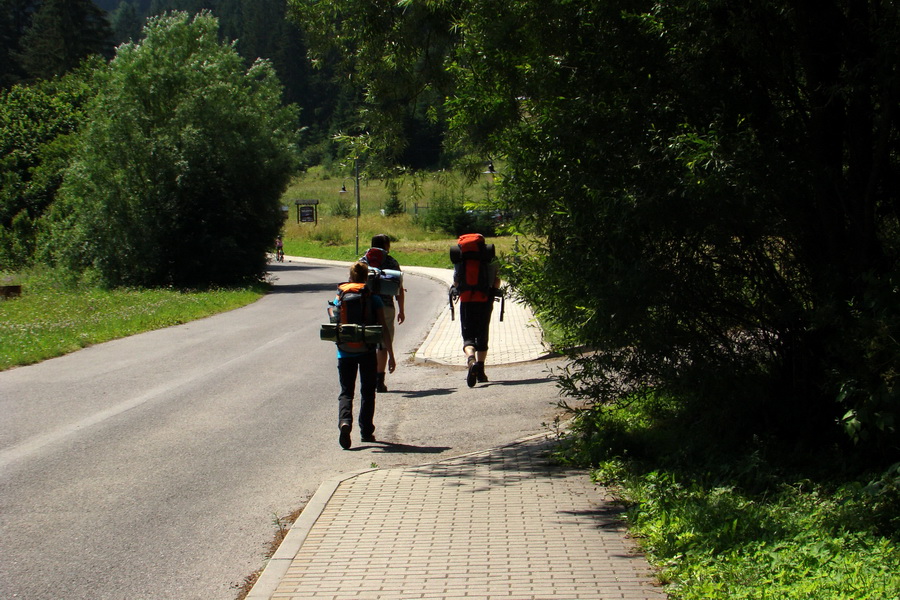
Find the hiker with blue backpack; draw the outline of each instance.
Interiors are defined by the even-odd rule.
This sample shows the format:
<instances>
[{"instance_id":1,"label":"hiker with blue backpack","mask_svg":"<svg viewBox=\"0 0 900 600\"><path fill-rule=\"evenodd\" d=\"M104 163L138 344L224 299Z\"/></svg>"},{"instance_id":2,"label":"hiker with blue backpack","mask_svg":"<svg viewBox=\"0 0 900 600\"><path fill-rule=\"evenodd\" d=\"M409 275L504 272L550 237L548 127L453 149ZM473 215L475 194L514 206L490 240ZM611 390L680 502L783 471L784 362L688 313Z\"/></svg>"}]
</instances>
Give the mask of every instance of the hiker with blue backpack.
<instances>
[{"instance_id":1,"label":"hiker with blue backpack","mask_svg":"<svg viewBox=\"0 0 900 600\"><path fill-rule=\"evenodd\" d=\"M384 305L380 296L372 290L367 283L370 269L366 263L358 262L350 266L349 281L339 285L337 295L329 304L329 316L332 323L322 326L321 338L337 342L338 371L341 391L338 398L339 418L339 445L345 449L350 449L353 418L353 403L358 372L360 383L360 402L358 420L362 442L374 442L374 418L377 376L377 347L384 347L387 369L392 373L396 367L391 334L386 326Z\"/></svg>"},{"instance_id":2,"label":"hiker with blue backpack","mask_svg":"<svg viewBox=\"0 0 900 600\"><path fill-rule=\"evenodd\" d=\"M464 353L466 357L467 375L466 379L468 387L474 387L476 382L483 383L488 381L484 368L488 350L489 328L495 298L501 296L500 288L499 266L495 260L495 248L493 244L486 244L484 237L477 233L460 235L456 246L451 247L450 254L451 261L454 265L453 283L451 289L451 309L454 300L458 299L460 305L459 312Z\"/></svg>"},{"instance_id":3,"label":"hiker with blue backpack","mask_svg":"<svg viewBox=\"0 0 900 600\"><path fill-rule=\"evenodd\" d=\"M367 264L370 268L370 277L384 277L387 273L395 278L400 278L399 287L392 286L391 293L379 293L384 305L385 324L392 340L394 336L394 323L402 324L405 320L405 291L402 284L401 268L397 260L389 254L391 242L390 237L385 234L376 234L371 241L371 246L359 260ZM384 347L380 346L377 352L377 377L376 388L379 393L384 393L388 392L385 382L388 353ZM397 299L397 305L395 310L394 301L394 295ZM371 271L378 271L377 276Z\"/></svg>"}]
</instances>

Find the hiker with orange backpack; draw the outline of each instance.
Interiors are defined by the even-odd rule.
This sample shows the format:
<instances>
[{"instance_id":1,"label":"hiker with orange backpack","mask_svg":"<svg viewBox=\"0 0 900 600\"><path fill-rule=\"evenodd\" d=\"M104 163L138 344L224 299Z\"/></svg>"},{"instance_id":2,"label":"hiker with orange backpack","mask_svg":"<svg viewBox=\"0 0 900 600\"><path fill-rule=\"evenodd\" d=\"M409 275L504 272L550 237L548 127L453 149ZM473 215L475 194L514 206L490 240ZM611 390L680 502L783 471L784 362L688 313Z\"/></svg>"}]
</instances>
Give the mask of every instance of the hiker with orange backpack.
<instances>
[{"instance_id":1,"label":"hiker with orange backpack","mask_svg":"<svg viewBox=\"0 0 900 600\"><path fill-rule=\"evenodd\" d=\"M493 244L486 244L484 237L476 232L459 236L457 246L451 247L450 256L454 266L453 284L451 290L451 307L453 298L458 297L460 305L459 311L464 352L466 357L467 375L466 379L468 387L474 387L475 382L488 382L484 367L488 349L489 328L494 301L500 294L499 266L495 260L495 249Z\"/></svg>"},{"instance_id":2,"label":"hiker with orange backpack","mask_svg":"<svg viewBox=\"0 0 900 600\"><path fill-rule=\"evenodd\" d=\"M360 381L360 402L358 420L362 442L376 442L374 435L374 417L377 375L377 364L376 349L379 344L384 347L387 354L387 367L391 373L396 367L391 335L385 325L384 306L380 296L368 288L369 265L358 261L350 267L349 282L338 285L337 297L330 302L329 314L336 325L323 326L322 339L332 339L337 342L338 370L341 390L339 396L339 443L343 449L350 449L353 418L353 402L358 372ZM376 336L371 336L368 332L376 332ZM326 328L330 337L326 338Z\"/></svg>"}]
</instances>

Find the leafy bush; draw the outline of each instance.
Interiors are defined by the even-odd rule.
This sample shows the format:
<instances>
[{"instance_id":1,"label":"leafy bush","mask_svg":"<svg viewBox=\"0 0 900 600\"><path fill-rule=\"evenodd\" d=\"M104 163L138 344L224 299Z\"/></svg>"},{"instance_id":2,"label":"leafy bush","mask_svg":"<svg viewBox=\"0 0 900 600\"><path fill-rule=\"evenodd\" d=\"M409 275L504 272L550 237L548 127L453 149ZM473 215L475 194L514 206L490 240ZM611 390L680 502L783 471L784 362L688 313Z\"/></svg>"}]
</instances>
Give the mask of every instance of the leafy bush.
<instances>
[{"instance_id":1,"label":"leafy bush","mask_svg":"<svg viewBox=\"0 0 900 600\"><path fill-rule=\"evenodd\" d=\"M475 232L492 237L495 233L494 223L489 213L467 210L465 203L465 196L448 193L432 198L430 205L422 220L423 226L430 231L439 231L454 236Z\"/></svg>"},{"instance_id":2,"label":"leafy bush","mask_svg":"<svg viewBox=\"0 0 900 600\"><path fill-rule=\"evenodd\" d=\"M353 218L355 215L355 209L352 203L342 196L330 206L330 214L335 217L342 218Z\"/></svg>"},{"instance_id":3,"label":"leafy bush","mask_svg":"<svg viewBox=\"0 0 900 600\"><path fill-rule=\"evenodd\" d=\"M91 60L74 72L61 78L37 83L31 86L17 85L0 93L0 170L3 174L3 184L0 188L0 268L20 267L30 263L34 255L37 224L54 199L73 148L72 135L84 121L83 105L95 94L95 86L92 82L92 70L105 68L101 60Z\"/></svg>"},{"instance_id":4,"label":"leafy bush","mask_svg":"<svg viewBox=\"0 0 900 600\"><path fill-rule=\"evenodd\" d=\"M628 505L627 516L634 536L660 571L659 576L672 600L716 600L776 598L780 600L826 600L899 598L900 574L900 464L874 477L862 475L839 477L841 463L829 456L792 456L768 442L758 441L754 447L734 448L717 440L715 434L698 434L703 424L685 417L691 412L674 399L647 392L634 395L612 407L594 406L577 414L573 427L557 457L562 461L594 466L593 478L615 490Z\"/></svg>"},{"instance_id":5,"label":"leafy bush","mask_svg":"<svg viewBox=\"0 0 900 600\"><path fill-rule=\"evenodd\" d=\"M107 285L174 285L182 287L232 283L264 275L267 251L283 225L280 199L295 165L296 110L281 105L281 87L269 63L257 60L248 70L232 45L218 41L218 21L206 12L191 18L185 13L174 13L149 20L141 43L121 45L107 72L100 77L100 91L88 109L90 125L78 133L78 146L53 208L47 240L52 257L75 271L94 269Z\"/></svg>"}]
</instances>

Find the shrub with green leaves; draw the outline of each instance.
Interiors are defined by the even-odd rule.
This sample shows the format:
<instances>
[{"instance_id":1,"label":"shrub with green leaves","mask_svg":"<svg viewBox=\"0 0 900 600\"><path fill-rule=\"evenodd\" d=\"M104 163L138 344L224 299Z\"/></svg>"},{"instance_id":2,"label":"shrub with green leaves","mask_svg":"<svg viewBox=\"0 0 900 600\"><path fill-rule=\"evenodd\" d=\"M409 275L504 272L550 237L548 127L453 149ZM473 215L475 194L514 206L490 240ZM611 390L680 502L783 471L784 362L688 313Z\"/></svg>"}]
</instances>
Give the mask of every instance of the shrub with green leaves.
<instances>
[{"instance_id":1,"label":"shrub with green leaves","mask_svg":"<svg viewBox=\"0 0 900 600\"><path fill-rule=\"evenodd\" d=\"M626 514L632 534L655 566L668 596L674 600L731 600L738 599L819 600L898 599L900 594L900 463L877 475L841 474L832 456L795 456L772 442L758 441L755 452L743 452L702 429L682 404L647 390L610 407L593 406L578 413L557 457L564 462L591 466L594 480L615 490L628 507Z\"/></svg>"},{"instance_id":2,"label":"shrub with green leaves","mask_svg":"<svg viewBox=\"0 0 900 600\"><path fill-rule=\"evenodd\" d=\"M66 174L52 214L48 238L52 258L75 270L94 270L107 285L174 285L179 287L234 283L264 274L267 252L283 224L280 197L295 167L296 110L282 105L280 84L269 62L257 61L248 70L232 44L219 42L217 20L209 14L172 13L149 20L140 43L123 44L100 79L99 93L88 109L90 124L80 132L78 149Z\"/></svg>"},{"instance_id":3,"label":"shrub with green leaves","mask_svg":"<svg viewBox=\"0 0 900 600\"><path fill-rule=\"evenodd\" d=\"M35 249L36 223L53 201L72 150L72 135L84 121L83 105L94 95L94 86L90 81L95 70L104 68L102 61L96 59L87 62L81 68L61 78L36 83L32 85L17 85L0 92L0 172L3 176L3 184L0 188L0 268L18 268L31 262Z\"/></svg>"}]
</instances>

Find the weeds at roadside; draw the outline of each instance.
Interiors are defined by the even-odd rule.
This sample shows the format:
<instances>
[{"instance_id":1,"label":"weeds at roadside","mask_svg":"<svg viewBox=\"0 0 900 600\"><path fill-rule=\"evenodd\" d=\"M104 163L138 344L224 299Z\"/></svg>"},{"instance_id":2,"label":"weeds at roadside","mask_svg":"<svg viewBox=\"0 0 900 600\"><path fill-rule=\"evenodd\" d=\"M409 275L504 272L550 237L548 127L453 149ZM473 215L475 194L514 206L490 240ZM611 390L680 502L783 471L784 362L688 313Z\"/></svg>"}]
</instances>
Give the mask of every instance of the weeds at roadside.
<instances>
[{"instance_id":1,"label":"weeds at roadside","mask_svg":"<svg viewBox=\"0 0 900 600\"><path fill-rule=\"evenodd\" d=\"M273 556L287 536L292 526L302 513L305 507L300 507L284 517L273 514L272 522L276 528L274 538L269 542L265 558L266 562ZM232 589L236 589L239 593L234 600L244 600L249 594L263 572L264 567L247 576L239 583L232 584Z\"/></svg>"},{"instance_id":2,"label":"weeds at roadside","mask_svg":"<svg viewBox=\"0 0 900 600\"><path fill-rule=\"evenodd\" d=\"M703 454L704 435L687 430L665 431L678 419L660 418L662 412L678 411L675 403L648 395L623 407L584 410L575 417L572 432L565 436L555 458L563 463L591 467L593 480L609 488L628 507L626 515L632 535L659 571L659 576L672 600L746 600L767 598L833 600L900 599L900 491L900 464L878 474L841 477L818 468L828 457L808 457L810 464L805 470L779 463L779 454L764 448L731 454L708 451L705 464L695 458Z\"/></svg>"}]
</instances>

